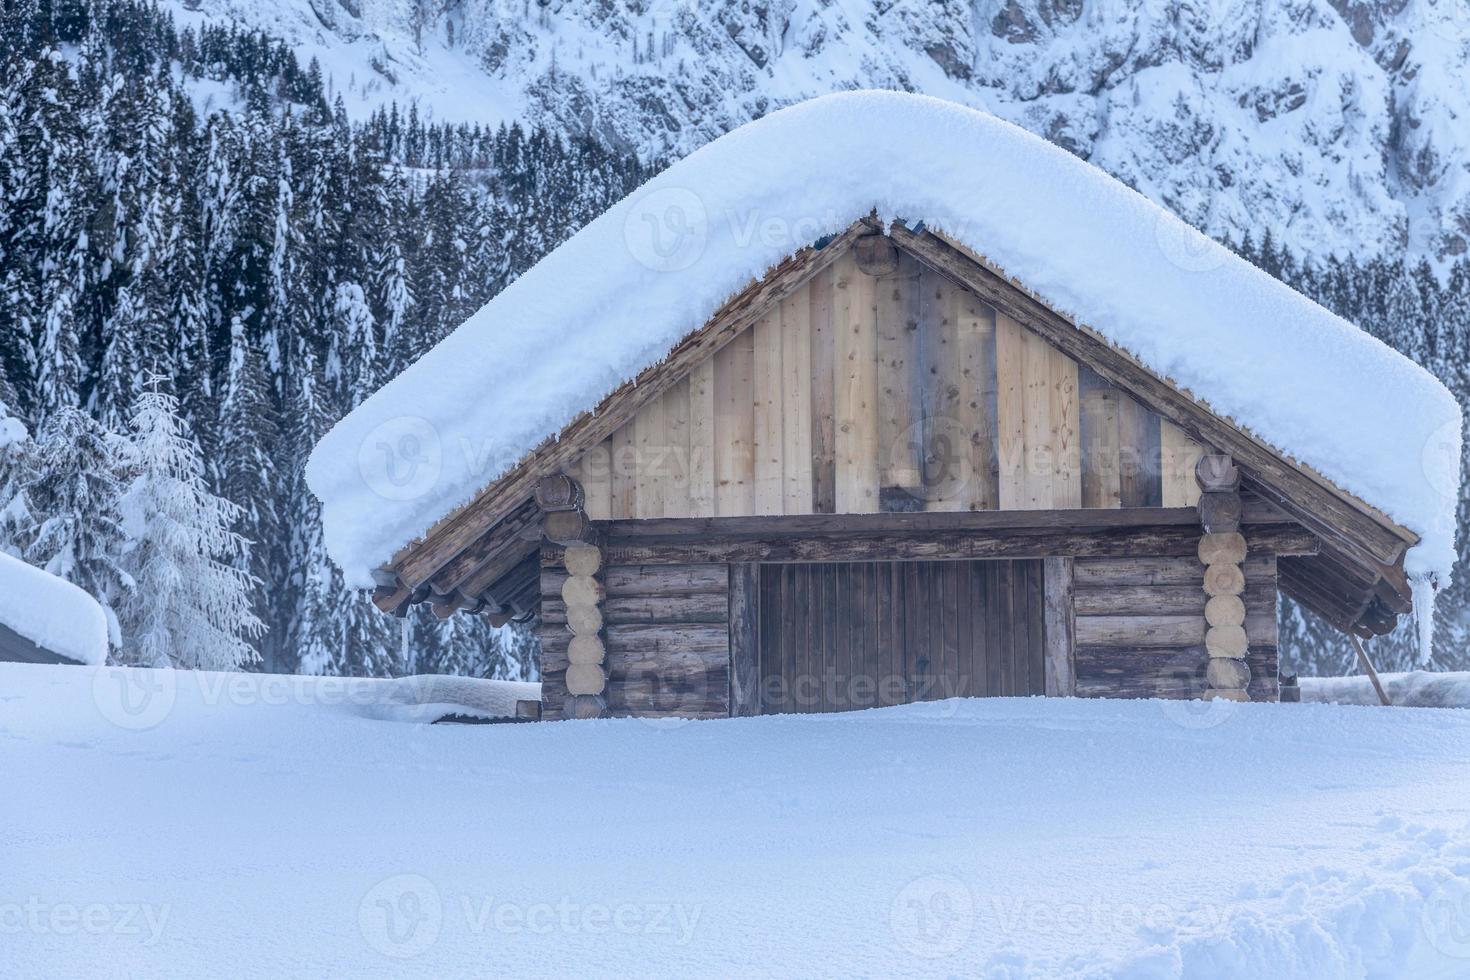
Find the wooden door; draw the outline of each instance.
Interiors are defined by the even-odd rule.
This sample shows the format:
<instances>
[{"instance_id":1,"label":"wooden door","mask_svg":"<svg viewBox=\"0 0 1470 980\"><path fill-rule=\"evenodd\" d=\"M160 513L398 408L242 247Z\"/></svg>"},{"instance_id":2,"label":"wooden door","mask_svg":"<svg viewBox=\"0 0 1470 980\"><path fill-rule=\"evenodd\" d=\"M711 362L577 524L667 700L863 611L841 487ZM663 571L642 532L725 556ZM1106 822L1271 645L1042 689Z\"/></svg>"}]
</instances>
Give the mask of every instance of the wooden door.
<instances>
[{"instance_id":1,"label":"wooden door","mask_svg":"<svg viewBox=\"0 0 1470 980\"><path fill-rule=\"evenodd\" d=\"M758 672L761 713L840 711L950 697L1044 695L1043 563L1039 559L775 564L758 566Z\"/></svg>"}]
</instances>

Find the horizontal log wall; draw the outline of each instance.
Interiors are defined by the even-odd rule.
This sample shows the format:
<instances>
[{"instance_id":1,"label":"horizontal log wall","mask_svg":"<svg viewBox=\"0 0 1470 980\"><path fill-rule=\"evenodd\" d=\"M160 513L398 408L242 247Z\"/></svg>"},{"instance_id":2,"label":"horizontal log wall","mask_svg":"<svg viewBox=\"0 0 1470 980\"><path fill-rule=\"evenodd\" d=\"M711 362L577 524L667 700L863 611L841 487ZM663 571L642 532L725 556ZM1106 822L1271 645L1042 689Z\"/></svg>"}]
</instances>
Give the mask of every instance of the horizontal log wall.
<instances>
[{"instance_id":1,"label":"horizontal log wall","mask_svg":"<svg viewBox=\"0 0 1470 980\"><path fill-rule=\"evenodd\" d=\"M877 512L1194 506L1197 496L1192 467L1202 448L1188 436L973 294L903 253L892 272L875 278L859 270L850 252L761 315L751 327L696 367L570 468L585 487L587 512L593 519L782 515Z\"/></svg>"},{"instance_id":2,"label":"horizontal log wall","mask_svg":"<svg viewBox=\"0 0 1470 980\"><path fill-rule=\"evenodd\" d=\"M1194 557L1140 557L1132 558L1079 558L1074 564L1076 694L1084 697L1198 697L1206 690L1205 605L1207 597L1201 586L1205 567ZM1242 565L1246 583L1244 594L1251 680L1248 690L1252 700L1275 700L1279 697L1276 612L1277 586L1276 557L1269 555L1248 557Z\"/></svg>"},{"instance_id":3,"label":"horizontal log wall","mask_svg":"<svg viewBox=\"0 0 1470 980\"><path fill-rule=\"evenodd\" d=\"M729 714L728 566L720 564L607 565L602 574L606 685L606 713L610 716L720 718ZM570 639L561 589L566 573L560 568L557 550L543 550L541 626L540 630L543 718L560 720L566 692L567 645Z\"/></svg>"}]
</instances>

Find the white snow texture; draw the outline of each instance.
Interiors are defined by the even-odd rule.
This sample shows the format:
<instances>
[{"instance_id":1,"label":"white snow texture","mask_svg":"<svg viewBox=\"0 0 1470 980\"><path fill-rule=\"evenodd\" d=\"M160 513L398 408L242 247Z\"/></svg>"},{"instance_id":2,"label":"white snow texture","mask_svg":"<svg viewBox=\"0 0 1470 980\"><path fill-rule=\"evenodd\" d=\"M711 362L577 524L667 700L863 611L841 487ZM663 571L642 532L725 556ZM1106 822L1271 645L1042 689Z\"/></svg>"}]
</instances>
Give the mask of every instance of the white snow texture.
<instances>
[{"instance_id":1,"label":"white snow texture","mask_svg":"<svg viewBox=\"0 0 1470 980\"><path fill-rule=\"evenodd\" d=\"M106 617L99 603L80 588L65 580L0 551L0 623L39 646L81 664L97 665L105 662L108 650L108 634Z\"/></svg>"},{"instance_id":2,"label":"white snow texture","mask_svg":"<svg viewBox=\"0 0 1470 980\"><path fill-rule=\"evenodd\" d=\"M1017 127L979 111L929 97L889 92L856 92L825 96L776 112L723 136L675 164L581 230L338 424L320 441L307 466L308 483L322 501L326 544L353 586L369 587L373 569L623 382L658 361L738 290L801 247L872 212L940 230L978 252L1060 311L1095 330L1227 417L1422 536L1405 563L1410 574L1449 581L1459 479L1460 411L1449 391L1419 366L1239 258L1105 173Z\"/></svg>"},{"instance_id":3,"label":"white snow texture","mask_svg":"<svg viewBox=\"0 0 1470 980\"><path fill-rule=\"evenodd\" d=\"M948 700L870 711L680 723L631 719L491 726L387 724L362 717L357 679L0 664L1 867L0 970L6 977L160 978L641 976L823 976L1126 980L1313 980L1464 977L1470 969L1469 712L1305 704L1025 699Z\"/></svg>"}]
</instances>

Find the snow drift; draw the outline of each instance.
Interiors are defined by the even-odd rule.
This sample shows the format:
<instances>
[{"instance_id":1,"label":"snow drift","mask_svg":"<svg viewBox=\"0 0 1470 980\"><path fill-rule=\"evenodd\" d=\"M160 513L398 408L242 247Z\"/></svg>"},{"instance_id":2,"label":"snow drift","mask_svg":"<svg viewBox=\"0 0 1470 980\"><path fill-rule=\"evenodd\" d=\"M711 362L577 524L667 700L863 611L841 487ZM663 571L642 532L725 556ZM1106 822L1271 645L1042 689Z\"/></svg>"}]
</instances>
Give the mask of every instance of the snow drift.
<instances>
[{"instance_id":1,"label":"snow drift","mask_svg":"<svg viewBox=\"0 0 1470 980\"><path fill-rule=\"evenodd\" d=\"M816 98L742 127L677 162L551 253L437 346L336 425L317 446L306 468L310 487L322 501L326 544L353 586L369 587L373 569L623 382L659 360L739 289L796 250L872 212L938 229L980 253L1058 310L1073 316L1273 446L1375 506L1423 538L1405 562L1410 574L1447 579L1453 560L1454 508L1459 484L1460 410L1448 390L1411 361L1240 259L1105 173L1009 123L940 99L889 92L856 92Z\"/></svg>"}]
</instances>

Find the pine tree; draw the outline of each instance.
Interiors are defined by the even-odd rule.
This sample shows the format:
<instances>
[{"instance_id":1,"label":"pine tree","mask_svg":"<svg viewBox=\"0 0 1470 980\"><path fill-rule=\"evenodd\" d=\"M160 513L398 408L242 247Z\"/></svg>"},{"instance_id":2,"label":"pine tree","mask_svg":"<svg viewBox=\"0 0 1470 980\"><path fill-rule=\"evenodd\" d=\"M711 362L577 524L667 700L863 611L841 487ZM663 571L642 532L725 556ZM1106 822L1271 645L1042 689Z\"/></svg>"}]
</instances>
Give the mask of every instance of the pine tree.
<instances>
[{"instance_id":1,"label":"pine tree","mask_svg":"<svg viewBox=\"0 0 1470 980\"><path fill-rule=\"evenodd\" d=\"M249 544L230 528L241 509L208 490L198 447L185 431L175 397L155 388L139 395L130 424L130 482L119 498L118 510L127 540L119 559L132 584L121 612L124 660L135 664L230 670L257 657L248 639L258 635L263 625L252 611L251 591L258 583L235 563L248 559Z\"/></svg>"},{"instance_id":2,"label":"pine tree","mask_svg":"<svg viewBox=\"0 0 1470 980\"><path fill-rule=\"evenodd\" d=\"M51 413L38 437L35 478L29 495L36 513L44 516L24 555L28 561L72 582L101 602L108 613L114 648L119 641L115 611L131 590L132 581L118 561L125 538L118 508L126 466L126 443L117 433L110 432L77 407L63 405Z\"/></svg>"}]
</instances>

